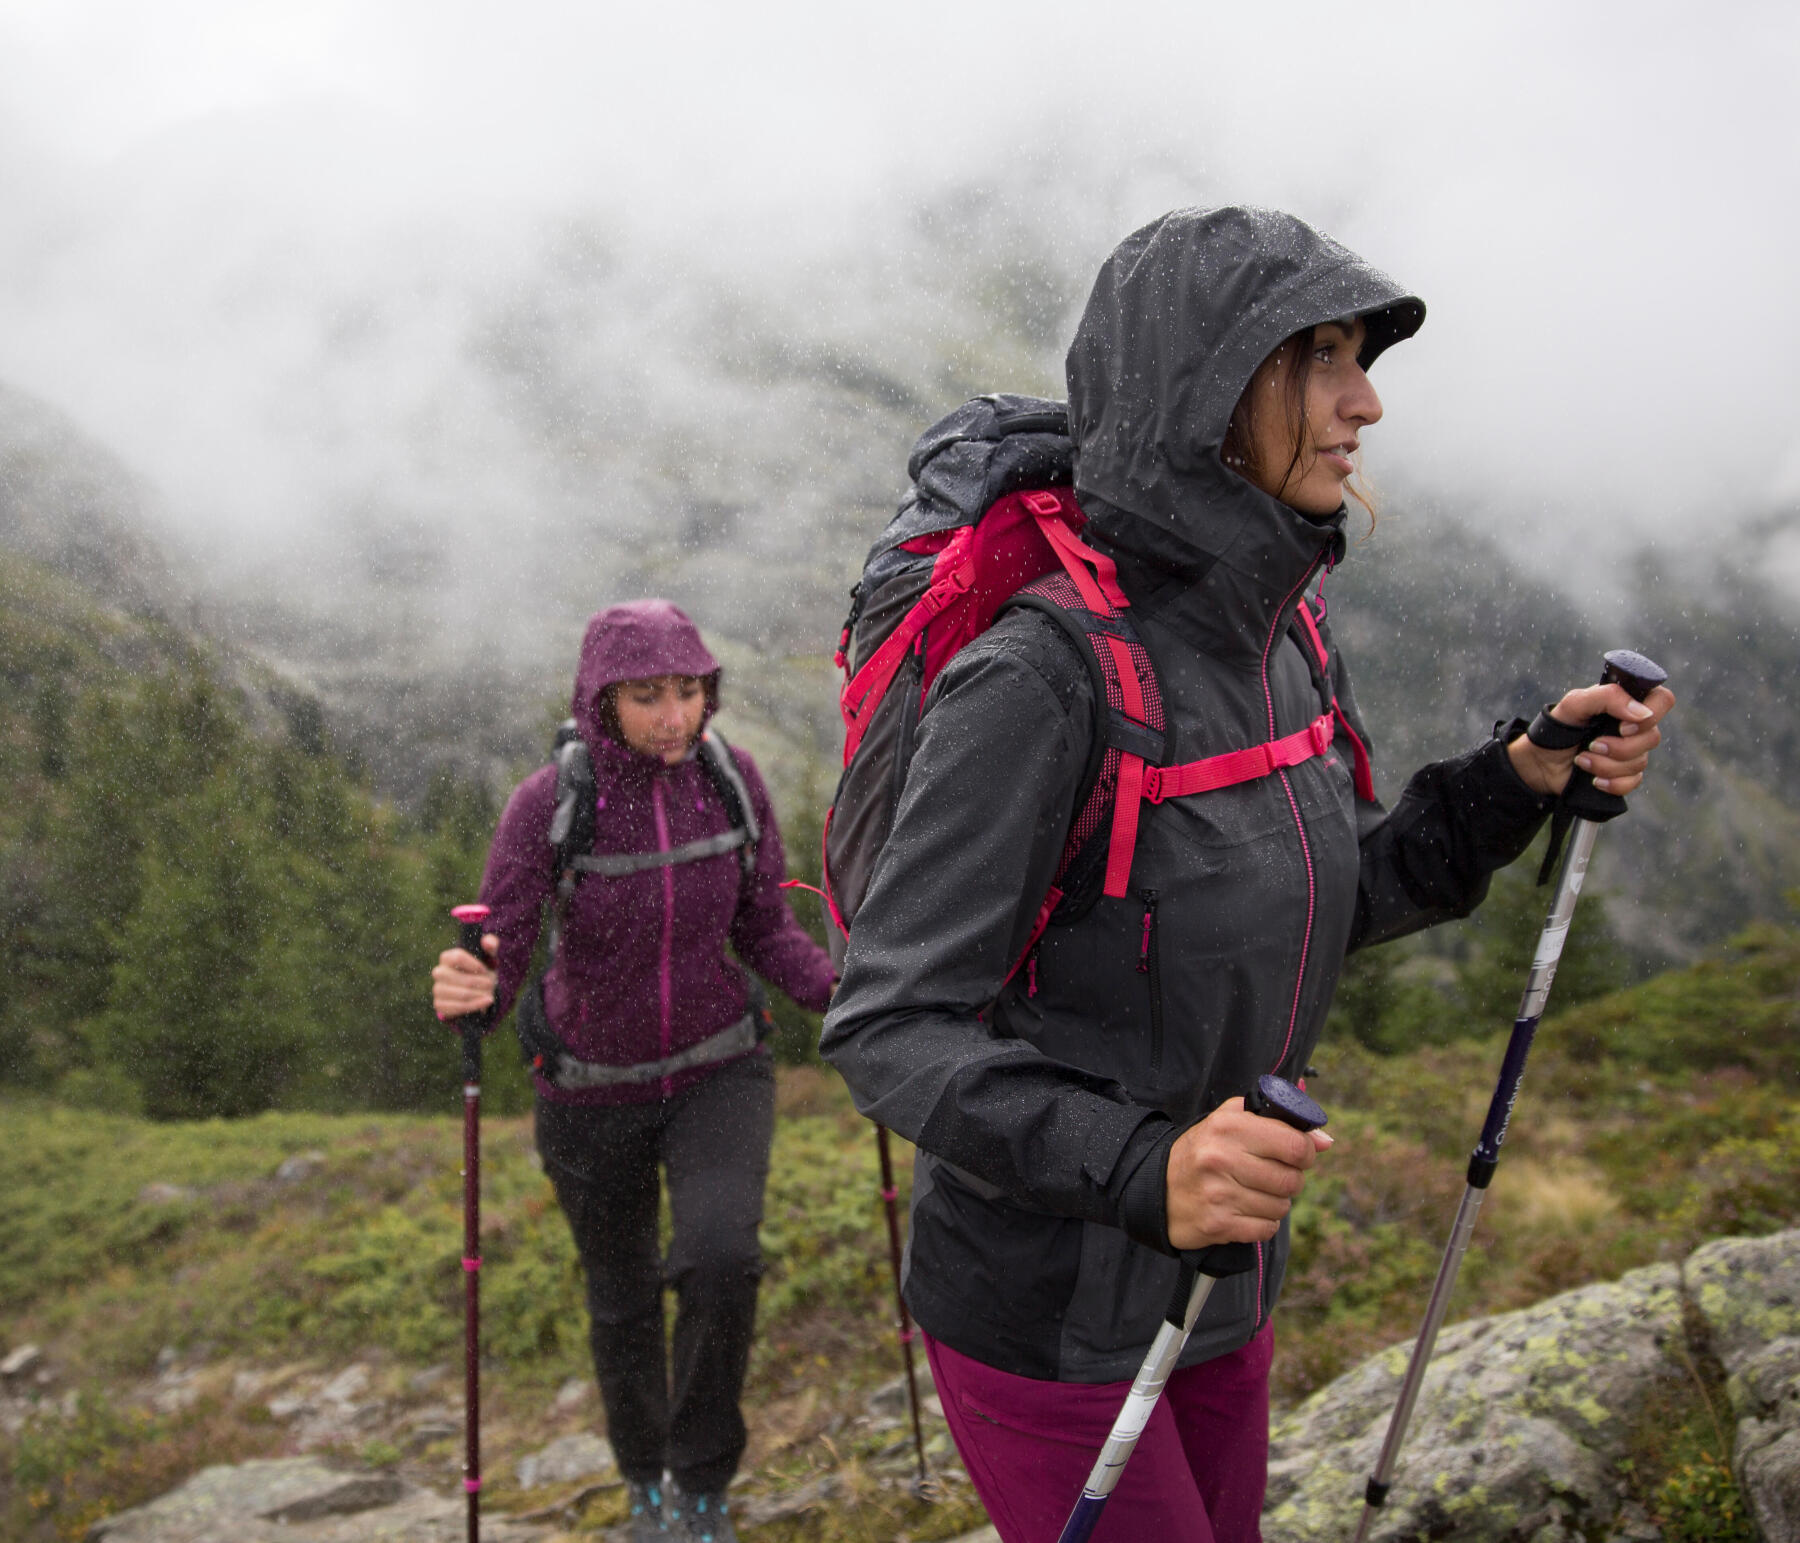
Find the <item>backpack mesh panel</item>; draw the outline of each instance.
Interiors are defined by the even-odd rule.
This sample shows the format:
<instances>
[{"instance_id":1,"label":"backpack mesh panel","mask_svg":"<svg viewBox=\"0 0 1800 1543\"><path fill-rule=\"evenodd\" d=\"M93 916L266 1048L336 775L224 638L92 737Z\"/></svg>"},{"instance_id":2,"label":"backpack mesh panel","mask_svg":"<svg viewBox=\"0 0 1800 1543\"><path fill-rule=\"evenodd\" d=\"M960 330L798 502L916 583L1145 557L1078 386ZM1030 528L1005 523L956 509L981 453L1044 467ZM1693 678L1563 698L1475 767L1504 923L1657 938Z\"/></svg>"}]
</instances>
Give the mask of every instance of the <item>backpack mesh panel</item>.
<instances>
[{"instance_id":1,"label":"backpack mesh panel","mask_svg":"<svg viewBox=\"0 0 1800 1543\"><path fill-rule=\"evenodd\" d=\"M1109 710L1125 714L1125 697L1107 638L1119 636L1116 622L1089 611L1073 581L1064 573L1052 573L1024 587L1019 593L1040 596L1069 615L1085 632L1101 666ZM1114 803L1122 752L1111 744L1106 748L1096 780L1071 826L1056 872L1055 884L1060 888L1080 855L1097 835L1110 826L1110 813ZM1138 679L1147 727L1160 733L1166 727L1161 696L1147 652L1135 637L1123 639Z\"/></svg>"}]
</instances>

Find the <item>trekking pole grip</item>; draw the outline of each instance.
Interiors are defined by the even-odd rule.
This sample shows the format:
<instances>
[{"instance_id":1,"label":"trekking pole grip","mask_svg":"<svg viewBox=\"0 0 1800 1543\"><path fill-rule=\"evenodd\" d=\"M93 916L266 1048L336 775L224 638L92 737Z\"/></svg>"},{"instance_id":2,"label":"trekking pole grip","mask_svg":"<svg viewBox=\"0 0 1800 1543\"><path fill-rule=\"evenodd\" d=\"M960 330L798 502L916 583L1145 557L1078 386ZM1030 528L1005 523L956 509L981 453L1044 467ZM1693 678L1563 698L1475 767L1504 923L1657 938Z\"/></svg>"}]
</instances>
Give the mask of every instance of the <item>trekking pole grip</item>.
<instances>
[{"instance_id":1,"label":"trekking pole grip","mask_svg":"<svg viewBox=\"0 0 1800 1543\"><path fill-rule=\"evenodd\" d=\"M465 1083L478 1084L480 1080L481 1043L491 1017L491 1008L476 1013L465 1015L458 1021L463 1049L463 1075ZM483 931L491 909L482 904L465 904L453 908L451 914L459 926L459 947L485 964L489 962L482 946Z\"/></svg>"},{"instance_id":2,"label":"trekking pole grip","mask_svg":"<svg viewBox=\"0 0 1800 1543\"><path fill-rule=\"evenodd\" d=\"M1641 702L1667 679L1667 672L1646 656L1631 650L1620 649L1604 654L1600 684L1620 684L1634 700ZM1576 767L1561 799L1563 809L1575 816L1599 823L1615 818L1628 810L1624 797L1594 788L1592 774ZM1607 713L1593 718L1579 730L1579 746L1584 749L1598 738L1616 736L1621 726L1620 720Z\"/></svg>"},{"instance_id":3,"label":"trekking pole grip","mask_svg":"<svg viewBox=\"0 0 1800 1543\"><path fill-rule=\"evenodd\" d=\"M1568 832L1577 818L1598 825L1628 812L1625 797L1595 788L1592 774L1574 766L1553 814L1550 839L1536 880L1541 885L1548 882L1561 855ZM1621 721L1604 713L1577 727L1553 718L1547 706L1527 728L1527 737L1538 746L1551 750L1584 749L1599 738L1618 734ZM1667 678L1667 672L1645 655L1622 648L1604 654L1600 684L1620 684L1634 700L1642 701Z\"/></svg>"},{"instance_id":4,"label":"trekking pole grip","mask_svg":"<svg viewBox=\"0 0 1800 1543\"><path fill-rule=\"evenodd\" d=\"M1325 1126L1328 1118L1324 1110L1298 1086L1276 1075L1264 1074L1245 1096L1245 1110L1262 1117L1277 1119L1305 1133ZM1189 1270L1216 1278L1250 1271L1257 1263L1256 1245L1245 1243L1224 1243L1183 1254L1183 1261L1188 1267L1177 1287L1178 1302L1172 1303L1173 1321L1179 1322L1192 1284Z\"/></svg>"}]
</instances>

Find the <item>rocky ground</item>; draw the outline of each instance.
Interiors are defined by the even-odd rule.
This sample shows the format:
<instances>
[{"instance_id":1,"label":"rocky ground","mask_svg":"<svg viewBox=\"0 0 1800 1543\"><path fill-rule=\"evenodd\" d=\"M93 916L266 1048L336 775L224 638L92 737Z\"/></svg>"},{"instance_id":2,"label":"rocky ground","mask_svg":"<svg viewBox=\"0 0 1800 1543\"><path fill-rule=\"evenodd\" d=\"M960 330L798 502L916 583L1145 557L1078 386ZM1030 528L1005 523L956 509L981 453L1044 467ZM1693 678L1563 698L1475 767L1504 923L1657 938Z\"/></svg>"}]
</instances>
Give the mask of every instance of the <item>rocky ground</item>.
<instances>
[{"instance_id":1,"label":"rocky ground","mask_svg":"<svg viewBox=\"0 0 1800 1543\"><path fill-rule=\"evenodd\" d=\"M1679 1264L1656 1265L1512 1313L1453 1326L1440 1337L1388 1504L1370 1535L1375 1542L1444 1537L1479 1543L1646 1543L1673 1535L1646 1509L1626 1501L1621 1476L1636 1437L1672 1389L1700 1381L1702 1361L1725 1374L1721 1431L1735 1427L1732 1468L1764 1543L1800 1540L1800 1229L1758 1239L1713 1241ZM250 1370L167 1360L140 1397L164 1413L205 1398L222 1399L281 1428L286 1456L207 1468L156 1501L95 1524L89 1543L452 1543L462 1536L460 1381L447 1366L412 1375L367 1364ZM1370 1359L1276 1422L1264 1534L1270 1543L1340 1543L1352 1533L1410 1347L1401 1344ZM591 1384L571 1382L555 1398L544 1425L564 1432L517 1455L491 1449L483 1533L495 1543L540 1543L608 1535L620 1484L607 1443L589 1430L595 1403ZM901 1385L884 1387L838 1435L872 1453L783 1488L760 1477L741 1486L734 1508L746 1533L809 1511L833 1510L855 1491L909 1485L913 1459ZM0 1361L0 1421L12 1429L57 1394L55 1369L27 1345ZM939 1485L967 1491L927 1382L928 1444ZM1739 1530L1679 1535L1751 1537L1746 1520ZM961 1543L994 1539L988 1528Z\"/></svg>"},{"instance_id":2,"label":"rocky ground","mask_svg":"<svg viewBox=\"0 0 1800 1543\"><path fill-rule=\"evenodd\" d=\"M1666 1535L1652 1515L1625 1503L1620 1467L1631 1459L1633 1441L1673 1388L1700 1380L1700 1363L1711 1358L1724 1370L1730 1411L1719 1411L1722 1430L1737 1422L1732 1467L1766 1543L1800 1540L1800 1230L1769 1237L1710 1242L1681 1263L1639 1269L1616 1281L1567 1292L1526 1310L1456 1325L1441 1336L1421 1391L1406 1448L1374 1539L1452 1538L1478 1543L1656 1540ZM1264 1535L1281 1543L1341 1543L1355 1526L1364 1480L1375 1464L1411 1345L1394 1346L1320 1391L1276 1425Z\"/></svg>"}]
</instances>

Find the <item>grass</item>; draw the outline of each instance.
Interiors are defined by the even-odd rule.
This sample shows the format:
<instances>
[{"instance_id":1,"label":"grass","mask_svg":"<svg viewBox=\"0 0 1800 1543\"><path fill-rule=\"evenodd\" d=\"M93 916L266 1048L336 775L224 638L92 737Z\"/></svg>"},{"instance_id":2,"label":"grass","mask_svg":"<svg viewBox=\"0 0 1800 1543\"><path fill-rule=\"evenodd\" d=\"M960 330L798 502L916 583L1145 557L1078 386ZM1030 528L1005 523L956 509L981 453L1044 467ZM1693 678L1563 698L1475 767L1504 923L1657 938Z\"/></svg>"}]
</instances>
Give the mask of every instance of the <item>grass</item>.
<instances>
[{"instance_id":1,"label":"grass","mask_svg":"<svg viewBox=\"0 0 1800 1543\"><path fill-rule=\"evenodd\" d=\"M405 1409L445 1395L405 1392L417 1372L459 1361L461 1328L459 1131L454 1117L269 1114L241 1121L157 1125L27 1100L0 1102L0 1303L11 1344L40 1343L58 1374L34 1419L0 1442L0 1534L33 1540L79 1537L95 1517L155 1494L205 1462L289 1450L290 1432L230 1388L236 1371L260 1370L267 1385L359 1360ZM1679 1258L1706 1238L1800 1223L1800 1108L1790 1030L1800 970L1800 936L1764 928L1723 958L1545 1023L1451 1314L1453 1319L1504 1310L1656 1260ZM982 1520L966 1486L930 1507L910 1496L904 1432L866 1418L869 1391L899 1372L873 1138L831 1072L784 1067L764 1237L769 1262L747 1403L752 1435L746 1496L818 1493L818 1505L761 1526L758 1537L825 1542L952 1537ZM1288 1404L1416 1328L1504 1044L1499 1037L1381 1058L1346 1041L1320 1047L1313 1086L1340 1138L1295 1211L1293 1255L1278 1329L1275 1398ZM589 1377L577 1263L522 1119L484 1125L484 1424L491 1453L526 1452L594 1417L546 1412L566 1379ZM1673 1538L1736 1536L1692 1531L1691 1516L1728 1514L1730 1417L1716 1371L1697 1353L1689 1384L1647 1413L1623 1482ZM410 1447L399 1428L364 1432L343 1455L392 1462L441 1484L455 1463L454 1441ZM195 1402L169 1411L146 1407L159 1360L172 1355L208 1371ZM571 1525L586 1533L614 1519L618 1496L598 1495ZM1699 1031L1713 984L1733 1060ZM534 1502L509 1493L503 1469L490 1492L495 1509ZM896 1152L903 1190L911 1153Z\"/></svg>"}]
</instances>

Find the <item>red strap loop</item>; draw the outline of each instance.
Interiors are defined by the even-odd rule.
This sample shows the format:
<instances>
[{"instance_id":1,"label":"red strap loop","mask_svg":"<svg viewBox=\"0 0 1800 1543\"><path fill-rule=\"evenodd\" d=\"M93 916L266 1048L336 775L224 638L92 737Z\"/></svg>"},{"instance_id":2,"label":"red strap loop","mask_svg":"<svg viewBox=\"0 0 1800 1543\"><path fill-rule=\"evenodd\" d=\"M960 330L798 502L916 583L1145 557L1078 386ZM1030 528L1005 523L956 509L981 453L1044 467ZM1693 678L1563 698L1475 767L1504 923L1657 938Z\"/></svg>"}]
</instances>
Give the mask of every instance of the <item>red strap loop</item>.
<instances>
[{"instance_id":1,"label":"red strap loop","mask_svg":"<svg viewBox=\"0 0 1800 1543\"><path fill-rule=\"evenodd\" d=\"M1320 665L1329 678L1330 664L1328 651L1311 609L1303 597L1297 606L1297 611L1316 653Z\"/></svg>"},{"instance_id":2,"label":"red strap loop","mask_svg":"<svg viewBox=\"0 0 1800 1543\"><path fill-rule=\"evenodd\" d=\"M1021 502L1037 519L1039 527L1078 589L1087 608L1099 615L1109 615L1128 608L1130 601L1118 584L1116 564L1077 538L1068 516L1079 511L1073 500L1063 493L1039 492L1021 495Z\"/></svg>"}]
</instances>

